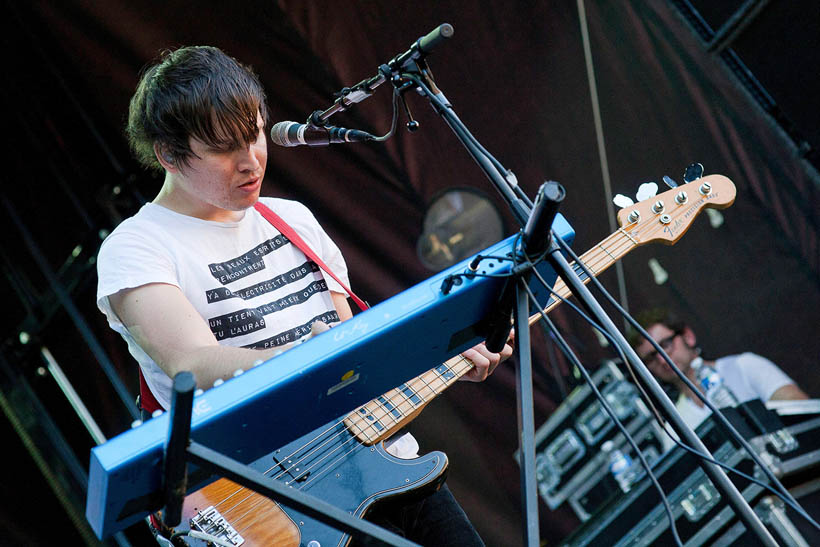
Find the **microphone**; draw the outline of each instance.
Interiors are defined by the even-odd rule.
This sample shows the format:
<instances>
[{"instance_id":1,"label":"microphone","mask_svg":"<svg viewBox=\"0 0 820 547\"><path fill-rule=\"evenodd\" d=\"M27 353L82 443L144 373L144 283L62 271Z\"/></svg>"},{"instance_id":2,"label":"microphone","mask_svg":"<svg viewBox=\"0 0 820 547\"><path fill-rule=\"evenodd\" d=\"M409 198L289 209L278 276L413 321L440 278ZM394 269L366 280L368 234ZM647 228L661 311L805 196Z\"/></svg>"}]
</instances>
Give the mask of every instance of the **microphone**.
<instances>
[{"instance_id":1,"label":"microphone","mask_svg":"<svg viewBox=\"0 0 820 547\"><path fill-rule=\"evenodd\" d=\"M309 124L302 124L290 121L283 121L275 124L271 130L271 141L278 146L290 147L302 145L315 146L324 146L335 143L358 142L376 139L374 135L361 130L347 129L329 126L325 127Z\"/></svg>"}]
</instances>

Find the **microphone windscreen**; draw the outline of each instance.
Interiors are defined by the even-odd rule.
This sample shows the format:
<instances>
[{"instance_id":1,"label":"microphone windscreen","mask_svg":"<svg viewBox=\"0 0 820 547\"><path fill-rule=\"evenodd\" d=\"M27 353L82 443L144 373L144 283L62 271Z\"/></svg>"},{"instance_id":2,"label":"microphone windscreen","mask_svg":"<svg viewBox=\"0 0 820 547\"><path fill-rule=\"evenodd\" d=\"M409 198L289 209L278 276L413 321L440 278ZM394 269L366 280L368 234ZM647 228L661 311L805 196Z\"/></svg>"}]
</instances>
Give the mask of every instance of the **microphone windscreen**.
<instances>
[{"instance_id":1,"label":"microphone windscreen","mask_svg":"<svg viewBox=\"0 0 820 547\"><path fill-rule=\"evenodd\" d=\"M274 144L287 147L291 146L295 146L299 144L295 134L289 136L292 127L295 133L298 129L299 124L291 121L284 121L276 123L272 128L270 133L271 140Z\"/></svg>"}]
</instances>

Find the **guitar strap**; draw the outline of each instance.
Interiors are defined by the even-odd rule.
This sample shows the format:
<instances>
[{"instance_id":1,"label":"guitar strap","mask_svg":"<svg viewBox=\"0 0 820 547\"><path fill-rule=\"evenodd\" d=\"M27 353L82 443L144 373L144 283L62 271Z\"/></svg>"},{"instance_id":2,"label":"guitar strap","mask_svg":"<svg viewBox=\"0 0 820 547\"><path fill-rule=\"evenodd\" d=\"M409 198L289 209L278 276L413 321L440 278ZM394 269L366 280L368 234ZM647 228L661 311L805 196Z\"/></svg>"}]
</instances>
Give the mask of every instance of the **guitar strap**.
<instances>
[{"instance_id":1,"label":"guitar strap","mask_svg":"<svg viewBox=\"0 0 820 547\"><path fill-rule=\"evenodd\" d=\"M358 297L332 272L295 231L292 227L287 224L284 220L261 202L257 201L254 208L295 245L309 258L341 285L362 311L368 309L368 305Z\"/></svg>"},{"instance_id":2,"label":"guitar strap","mask_svg":"<svg viewBox=\"0 0 820 547\"><path fill-rule=\"evenodd\" d=\"M310 259L341 285L362 311L368 309L368 305L351 291L325 264L296 232L291 226L286 223L283 219L262 203L257 201L254 207L258 212L295 245ZM151 413L162 408L148 387L140 367L139 371L140 395L137 406L142 410Z\"/></svg>"}]
</instances>

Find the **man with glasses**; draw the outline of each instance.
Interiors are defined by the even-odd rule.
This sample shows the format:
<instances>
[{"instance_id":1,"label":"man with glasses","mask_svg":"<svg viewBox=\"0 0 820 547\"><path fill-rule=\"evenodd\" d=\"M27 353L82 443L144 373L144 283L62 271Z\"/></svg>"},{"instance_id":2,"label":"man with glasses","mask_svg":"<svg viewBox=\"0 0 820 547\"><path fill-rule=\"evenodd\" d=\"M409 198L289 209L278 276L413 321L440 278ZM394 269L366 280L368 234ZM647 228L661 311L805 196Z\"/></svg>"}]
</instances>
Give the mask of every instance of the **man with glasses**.
<instances>
[{"instance_id":1,"label":"man with glasses","mask_svg":"<svg viewBox=\"0 0 820 547\"><path fill-rule=\"evenodd\" d=\"M709 360L702 359L694 330L668 310L656 308L637 315L636 319L662 348L683 373L694 383L697 366L693 366L699 359L704 366L715 368L727 386L739 402L760 398L763 402L771 400L804 399L809 398L782 370L769 360L750 352ZM648 341L634 333L631 343L641 359L658 379L672 386L679 393L676 406L684 421L693 428L700 424L711 412L704 404L684 383Z\"/></svg>"}]
</instances>

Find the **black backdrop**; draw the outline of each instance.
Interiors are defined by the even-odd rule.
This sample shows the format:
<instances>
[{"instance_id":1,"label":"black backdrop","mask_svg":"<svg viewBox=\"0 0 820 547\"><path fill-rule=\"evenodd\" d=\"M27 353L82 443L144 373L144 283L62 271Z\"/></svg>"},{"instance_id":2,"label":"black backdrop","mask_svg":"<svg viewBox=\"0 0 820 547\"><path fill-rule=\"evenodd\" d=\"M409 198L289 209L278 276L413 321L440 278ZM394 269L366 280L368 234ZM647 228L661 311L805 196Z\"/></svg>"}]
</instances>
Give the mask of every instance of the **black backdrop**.
<instances>
[{"instance_id":1,"label":"black backdrop","mask_svg":"<svg viewBox=\"0 0 820 547\"><path fill-rule=\"evenodd\" d=\"M769 114L726 65L727 55L712 54L672 2L585 2L603 134L597 133L576 2L437 1L420 3L349 1L342 6L315 2L109 2L7 2L4 36L5 63L2 102L6 134L2 256L9 297L4 322L3 358L9 385L30 385L84 467L92 442L47 375L40 375L37 347L48 346L107 437L126 429L132 419L100 363L109 363L131 396L137 392L136 373L122 342L110 333L94 306L94 257L102 234L156 193L160 181L134 166L120 131L139 70L162 49L191 44L214 44L256 69L268 91L272 121L305 119L310 112L330 106L335 91L375 74L376 68L443 21L453 24L456 33L429 58L437 82L476 137L513 172L531 197L544 179L559 180L569 192L561 210L577 233L575 250L585 251L612 231L605 179L613 191L633 195L639 183L669 175L679 180L684 167L695 160L735 181L739 196L716 229L704 214L677 245L640 247L622 261L625 292L620 291L614 269L601 280L634 311L658 302L676 307L695 325L707 356L750 350L775 360L811 395L820 394L818 321L820 265L817 235L818 181L812 160L816 155L816 69L804 70L817 35L817 9L806 2L769 6L737 39L738 51L747 53L769 93ZM387 143L271 150L263 193L306 202L341 247L350 265L353 289L374 304L430 276L414 251L426 206L441 189L464 185L482 190L499 203L492 188L446 126L420 97L409 95L410 108L422 127L415 135L402 130ZM424 448L443 449L451 458L450 485L490 546L520 543L518 468L512 458L517 442L514 368L508 365L482 385L458 384L428 407L412 426ZM15 489L23 476L33 499L7 504L2 523L18 541L30 544L73 532L69 521L48 527L27 526L30 507L52 497L49 484L14 440L21 472L2 480ZM386 87L333 122L384 134L390 123L390 95ZM548 349L536 329L536 421L541 424L560 401L560 384L548 374ZM590 368L610 354L566 309L553 314ZM549 542L565 537L578 524L569 511L550 512L541 506L542 535ZM670 276L658 285L647 262L654 258ZM723 14L711 10L708 23L717 28ZM28 345L19 344L21 329L34 337ZM781 44L792 39L787 57ZM507 233L516 228L507 214Z\"/></svg>"}]
</instances>

